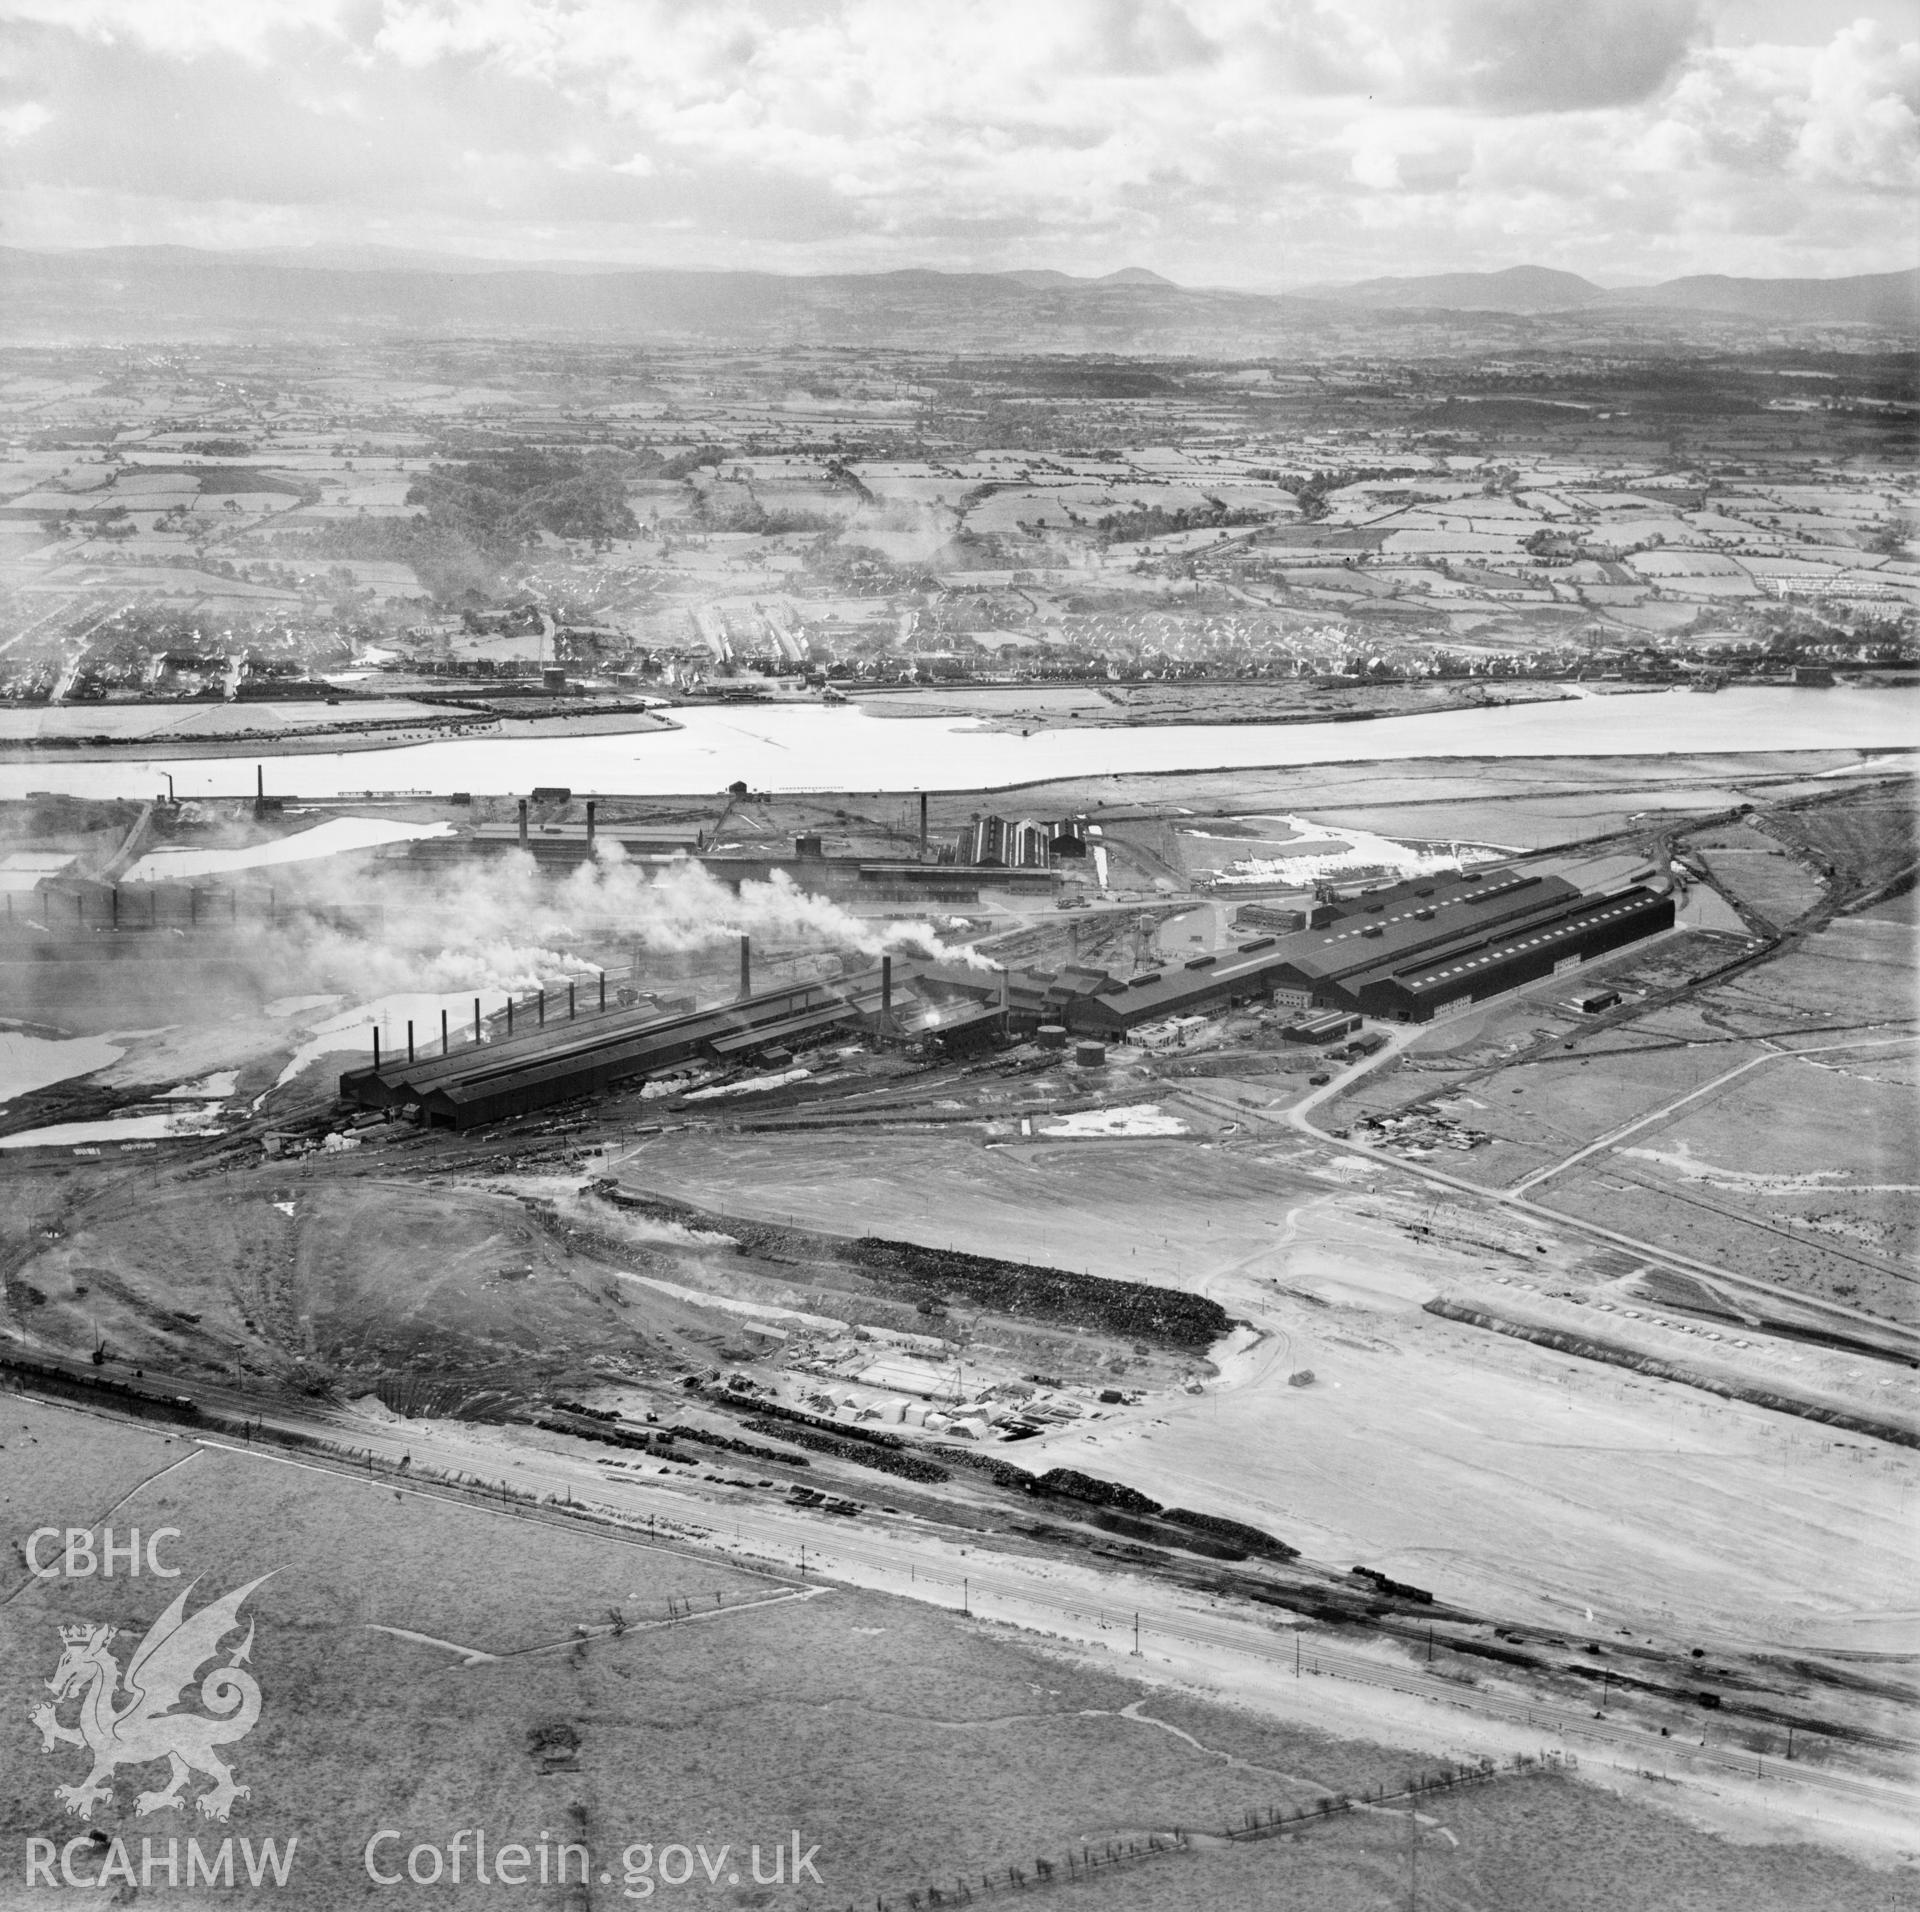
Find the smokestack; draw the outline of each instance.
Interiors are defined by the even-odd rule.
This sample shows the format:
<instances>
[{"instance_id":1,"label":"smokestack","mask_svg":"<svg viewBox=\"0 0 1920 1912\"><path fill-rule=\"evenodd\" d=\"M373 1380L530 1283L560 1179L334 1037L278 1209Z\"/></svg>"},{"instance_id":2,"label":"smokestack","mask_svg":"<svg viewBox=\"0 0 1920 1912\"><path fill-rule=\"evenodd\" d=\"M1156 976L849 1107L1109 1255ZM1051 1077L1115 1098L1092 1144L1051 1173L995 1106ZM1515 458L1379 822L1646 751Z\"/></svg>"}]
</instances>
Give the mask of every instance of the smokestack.
<instances>
[{"instance_id":1,"label":"smokestack","mask_svg":"<svg viewBox=\"0 0 1920 1912\"><path fill-rule=\"evenodd\" d=\"M596 801L589 799L585 804L586 820L586 842L588 857L593 856L596 834Z\"/></svg>"},{"instance_id":2,"label":"smokestack","mask_svg":"<svg viewBox=\"0 0 1920 1912\"><path fill-rule=\"evenodd\" d=\"M474 1039L476 1046L481 1045L482 1038L481 1000L477 996L474 1000Z\"/></svg>"},{"instance_id":3,"label":"smokestack","mask_svg":"<svg viewBox=\"0 0 1920 1912\"><path fill-rule=\"evenodd\" d=\"M264 803L264 766L256 764L256 804Z\"/></svg>"},{"instance_id":4,"label":"smokestack","mask_svg":"<svg viewBox=\"0 0 1920 1912\"><path fill-rule=\"evenodd\" d=\"M892 1010L892 960L890 955L883 955L881 961L881 1008L883 1017L890 1017Z\"/></svg>"},{"instance_id":5,"label":"smokestack","mask_svg":"<svg viewBox=\"0 0 1920 1912\"><path fill-rule=\"evenodd\" d=\"M920 853L924 857L928 848L928 795L922 791L919 800L919 843Z\"/></svg>"},{"instance_id":6,"label":"smokestack","mask_svg":"<svg viewBox=\"0 0 1920 1912\"><path fill-rule=\"evenodd\" d=\"M442 1052L444 1058L450 1050L449 1019L448 1012L444 1007L441 1012L442 1034Z\"/></svg>"},{"instance_id":7,"label":"smokestack","mask_svg":"<svg viewBox=\"0 0 1920 1912\"><path fill-rule=\"evenodd\" d=\"M1003 1033L1010 1031L1010 972L1004 965L1000 970L1000 1008L1002 1016Z\"/></svg>"},{"instance_id":8,"label":"smokestack","mask_svg":"<svg viewBox=\"0 0 1920 1912\"><path fill-rule=\"evenodd\" d=\"M545 998L544 985L538 990L537 1001L537 1012L538 1026L543 1028L545 1017Z\"/></svg>"},{"instance_id":9,"label":"smokestack","mask_svg":"<svg viewBox=\"0 0 1920 1912\"><path fill-rule=\"evenodd\" d=\"M510 1040L513 1036L514 1006L513 997L509 996L506 1005L506 1036Z\"/></svg>"},{"instance_id":10,"label":"smokestack","mask_svg":"<svg viewBox=\"0 0 1920 1912\"><path fill-rule=\"evenodd\" d=\"M381 1065L380 1046L380 1035L377 1023L373 1030L373 1066L375 1073L379 1071Z\"/></svg>"},{"instance_id":11,"label":"smokestack","mask_svg":"<svg viewBox=\"0 0 1920 1912\"><path fill-rule=\"evenodd\" d=\"M606 1008L606 972L603 967L599 975L599 1011L604 1012Z\"/></svg>"},{"instance_id":12,"label":"smokestack","mask_svg":"<svg viewBox=\"0 0 1920 1912\"><path fill-rule=\"evenodd\" d=\"M414 1063L414 1023L410 1018L407 1022L407 1059L409 1064Z\"/></svg>"},{"instance_id":13,"label":"smokestack","mask_svg":"<svg viewBox=\"0 0 1920 1912\"><path fill-rule=\"evenodd\" d=\"M570 979L568 986L568 1021L575 1019L576 1013L576 984Z\"/></svg>"},{"instance_id":14,"label":"smokestack","mask_svg":"<svg viewBox=\"0 0 1920 1912\"><path fill-rule=\"evenodd\" d=\"M743 933L739 939L740 972L739 997L744 1000L752 994L751 970L750 938Z\"/></svg>"},{"instance_id":15,"label":"smokestack","mask_svg":"<svg viewBox=\"0 0 1920 1912\"><path fill-rule=\"evenodd\" d=\"M527 847L529 834L528 823L529 804L525 798L518 801L518 840L521 847Z\"/></svg>"}]
</instances>

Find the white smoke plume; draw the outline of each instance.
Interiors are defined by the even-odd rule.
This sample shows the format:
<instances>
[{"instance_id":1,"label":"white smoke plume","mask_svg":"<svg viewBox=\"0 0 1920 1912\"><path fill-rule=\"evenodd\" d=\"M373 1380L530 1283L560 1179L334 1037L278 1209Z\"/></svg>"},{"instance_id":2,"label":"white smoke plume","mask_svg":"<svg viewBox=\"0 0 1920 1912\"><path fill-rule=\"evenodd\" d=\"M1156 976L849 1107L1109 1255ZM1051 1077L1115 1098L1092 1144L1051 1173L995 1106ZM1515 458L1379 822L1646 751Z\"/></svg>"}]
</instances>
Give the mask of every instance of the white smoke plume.
<instances>
[{"instance_id":1,"label":"white smoke plume","mask_svg":"<svg viewBox=\"0 0 1920 1912\"><path fill-rule=\"evenodd\" d=\"M460 864L433 866L342 859L278 877L278 922L238 936L268 995L284 995L295 972L323 978L362 1001L401 991L527 994L571 978L596 978L603 966L587 952L618 965L634 950L672 956L718 949L744 934L769 947L803 945L875 959L899 951L991 972L996 966L966 946L948 945L926 921L872 921L800 888L783 872L731 889L692 858L649 867L632 862L618 843L602 839L593 858L556 877L519 849Z\"/></svg>"},{"instance_id":2,"label":"white smoke plume","mask_svg":"<svg viewBox=\"0 0 1920 1912\"><path fill-rule=\"evenodd\" d=\"M676 950L708 947L740 934L792 941L816 941L874 958L898 949L984 969L993 966L966 946L947 945L926 922L893 922L880 926L859 918L827 897L801 890L784 871L775 870L767 881L747 880L734 892L693 859L670 863L649 874L630 863L618 842L596 842L596 860L579 866L557 887L556 906L575 907L587 918L613 907L631 920L633 937L649 948Z\"/></svg>"}]
</instances>

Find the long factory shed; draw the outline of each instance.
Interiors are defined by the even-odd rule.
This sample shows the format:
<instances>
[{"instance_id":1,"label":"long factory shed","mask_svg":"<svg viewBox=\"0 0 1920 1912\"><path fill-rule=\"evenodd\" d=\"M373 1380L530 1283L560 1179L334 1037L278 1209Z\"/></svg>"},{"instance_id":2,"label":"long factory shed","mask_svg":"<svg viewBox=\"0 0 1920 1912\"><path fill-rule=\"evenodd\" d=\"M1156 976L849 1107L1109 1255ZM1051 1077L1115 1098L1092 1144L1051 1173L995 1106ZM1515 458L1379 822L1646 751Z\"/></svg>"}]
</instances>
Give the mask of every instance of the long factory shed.
<instances>
[{"instance_id":1,"label":"long factory shed","mask_svg":"<svg viewBox=\"0 0 1920 1912\"><path fill-rule=\"evenodd\" d=\"M1418 1022L1466 1010L1470 1005L1674 927L1675 901L1671 893L1635 886L1616 894L1582 899L1577 905L1546 918L1534 918L1474 942L1427 951L1414 963L1388 964L1341 981L1361 1013L1381 1019Z\"/></svg>"},{"instance_id":2,"label":"long factory shed","mask_svg":"<svg viewBox=\"0 0 1920 1912\"><path fill-rule=\"evenodd\" d=\"M481 1045L466 1044L443 1055L418 1055L347 1071L339 1079L340 1096L373 1110L417 1106L428 1122L463 1130L598 1093L695 1059L725 1061L874 1016L880 1005L880 989L869 985L852 989L812 981L758 994L732 1003L663 1016L651 1009L616 1011Z\"/></svg>"},{"instance_id":3,"label":"long factory shed","mask_svg":"<svg viewBox=\"0 0 1920 1912\"><path fill-rule=\"evenodd\" d=\"M1065 1006L1065 1021L1076 1032L1114 1037L1157 1019L1205 1011L1260 997L1299 1008L1356 1012L1391 1020L1423 1021L1673 926L1673 897L1638 885L1610 895L1591 896L1559 876L1507 870L1412 881L1326 907L1316 928L1240 944L1237 948L1075 997Z\"/></svg>"},{"instance_id":4,"label":"long factory shed","mask_svg":"<svg viewBox=\"0 0 1920 1912\"><path fill-rule=\"evenodd\" d=\"M1177 1015L1197 1013L1272 994L1274 972L1281 966L1276 951L1277 939L1270 937L1251 941L1230 952L1195 958L1166 970L1147 972L1108 988L1070 996L1057 1009L1067 1027L1076 1033L1109 1037L1121 1035L1142 1024Z\"/></svg>"},{"instance_id":5,"label":"long factory shed","mask_svg":"<svg viewBox=\"0 0 1920 1912\"><path fill-rule=\"evenodd\" d=\"M945 1047L968 1044L1005 1023L1002 1007L931 999L923 988L919 963L887 956L876 969L837 983L811 981L746 996L730 1002L662 1014L657 1008L618 1009L549 1023L515 1036L398 1057L348 1071L339 1078L340 1096L370 1110L412 1110L431 1124L465 1130L629 1085L694 1060L725 1066L818 1040L835 1029L851 1028L901 1041L933 1040Z\"/></svg>"}]
</instances>

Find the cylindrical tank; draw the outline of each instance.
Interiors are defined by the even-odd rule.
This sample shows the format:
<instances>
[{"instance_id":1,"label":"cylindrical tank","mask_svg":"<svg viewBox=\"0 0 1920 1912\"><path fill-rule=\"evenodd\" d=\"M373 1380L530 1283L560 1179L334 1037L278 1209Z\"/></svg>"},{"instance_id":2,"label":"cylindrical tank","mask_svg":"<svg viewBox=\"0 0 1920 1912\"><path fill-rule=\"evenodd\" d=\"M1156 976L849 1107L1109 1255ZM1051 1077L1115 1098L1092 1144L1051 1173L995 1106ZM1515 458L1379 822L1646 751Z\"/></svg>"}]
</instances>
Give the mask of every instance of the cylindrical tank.
<instances>
[{"instance_id":1,"label":"cylindrical tank","mask_svg":"<svg viewBox=\"0 0 1920 1912\"><path fill-rule=\"evenodd\" d=\"M1103 1067L1107 1059L1105 1046L1097 1042L1081 1042L1075 1046L1074 1061L1078 1067Z\"/></svg>"},{"instance_id":2,"label":"cylindrical tank","mask_svg":"<svg viewBox=\"0 0 1920 1912\"><path fill-rule=\"evenodd\" d=\"M1035 1032L1035 1040L1041 1048L1051 1050L1062 1050L1066 1047L1067 1031L1063 1026L1055 1024L1041 1024Z\"/></svg>"}]
</instances>

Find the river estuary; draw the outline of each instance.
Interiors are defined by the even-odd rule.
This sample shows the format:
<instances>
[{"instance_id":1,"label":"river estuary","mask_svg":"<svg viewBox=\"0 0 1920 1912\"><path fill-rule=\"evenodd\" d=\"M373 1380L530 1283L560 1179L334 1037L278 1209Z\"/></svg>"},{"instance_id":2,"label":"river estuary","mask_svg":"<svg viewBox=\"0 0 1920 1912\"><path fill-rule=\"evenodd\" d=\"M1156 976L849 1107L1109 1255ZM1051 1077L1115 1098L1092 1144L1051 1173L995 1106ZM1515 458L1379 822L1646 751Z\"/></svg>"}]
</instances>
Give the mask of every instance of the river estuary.
<instances>
[{"instance_id":1,"label":"river estuary","mask_svg":"<svg viewBox=\"0 0 1920 1912\"><path fill-rule=\"evenodd\" d=\"M530 738L456 740L334 754L203 757L83 757L77 752L0 765L0 799L46 791L100 798L143 798L164 793L169 774L178 797L253 794L255 761L264 762L268 793L328 799L360 793L522 793L538 785L565 786L578 793L659 796L712 793L737 780L763 792L999 789L1058 778L1336 763L1499 757L1580 757L1912 749L1920 732L1913 695L1899 690L1736 688L1712 695L1675 692L1595 696L1338 723L1037 729L1030 735L981 729L968 720L871 718L853 706L691 707L674 712L678 730Z\"/></svg>"}]
</instances>

